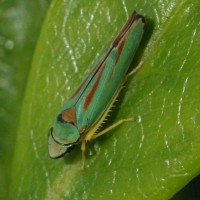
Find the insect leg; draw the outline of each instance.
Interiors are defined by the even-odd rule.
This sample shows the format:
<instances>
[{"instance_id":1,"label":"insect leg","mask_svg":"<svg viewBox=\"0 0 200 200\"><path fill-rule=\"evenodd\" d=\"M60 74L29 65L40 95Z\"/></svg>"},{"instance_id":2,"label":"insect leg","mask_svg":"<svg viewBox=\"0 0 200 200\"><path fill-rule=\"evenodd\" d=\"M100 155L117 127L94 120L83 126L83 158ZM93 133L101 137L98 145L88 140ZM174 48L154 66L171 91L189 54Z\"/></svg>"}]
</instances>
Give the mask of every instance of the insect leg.
<instances>
[{"instance_id":1,"label":"insect leg","mask_svg":"<svg viewBox=\"0 0 200 200\"><path fill-rule=\"evenodd\" d=\"M113 124L100 132L92 135L91 136L90 140L96 139L98 137L108 132L118 126L125 122L130 121L134 121L134 118L128 118L126 119L122 119Z\"/></svg>"},{"instance_id":2,"label":"insect leg","mask_svg":"<svg viewBox=\"0 0 200 200\"><path fill-rule=\"evenodd\" d=\"M144 61L140 61L140 63L130 72L126 75L125 82L127 79L128 78L139 71L144 63Z\"/></svg>"},{"instance_id":3,"label":"insect leg","mask_svg":"<svg viewBox=\"0 0 200 200\"><path fill-rule=\"evenodd\" d=\"M85 163L86 159L85 153L86 149L86 140L84 140L86 139L82 140L81 146L82 156L82 168L84 171L85 167Z\"/></svg>"}]
</instances>

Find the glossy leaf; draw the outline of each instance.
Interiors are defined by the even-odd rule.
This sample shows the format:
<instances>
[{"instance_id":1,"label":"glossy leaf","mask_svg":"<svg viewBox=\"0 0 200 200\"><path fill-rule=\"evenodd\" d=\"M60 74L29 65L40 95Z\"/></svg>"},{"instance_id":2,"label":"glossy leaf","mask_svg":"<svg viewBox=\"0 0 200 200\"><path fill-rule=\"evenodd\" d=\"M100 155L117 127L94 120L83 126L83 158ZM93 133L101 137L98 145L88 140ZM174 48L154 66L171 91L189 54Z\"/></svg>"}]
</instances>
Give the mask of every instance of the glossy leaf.
<instances>
[{"instance_id":1,"label":"glossy leaf","mask_svg":"<svg viewBox=\"0 0 200 200\"><path fill-rule=\"evenodd\" d=\"M199 54L200 40L198 36L200 31L199 24L200 15L198 0L186 1L153 1L149 2L133 1L64 1L53 1L44 25L34 57L33 65L26 92L16 146L12 184L10 193L12 198L19 199L37 198L44 199L152 199L169 199L181 188L195 176L199 174L200 169L199 158L200 160L199 136L200 112L199 108L200 100L199 94L200 90L199 67L200 63ZM48 157L47 144L47 133L53 122L54 118L60 107L75 90L80 82L90 70L90 65L94 59L108 44L133 10L143 14L147 20L146 32L133 66L143 59L144 65L141 71L127 83L126 87L119 97L120 101L109 119L108 125L122 118L133 116L137 119L134 123L127 123L96 140L88 145L87 162L87 171L81 171L81 154L79 149L64 159L53 160Z\"/></svg>"}]
</instances>

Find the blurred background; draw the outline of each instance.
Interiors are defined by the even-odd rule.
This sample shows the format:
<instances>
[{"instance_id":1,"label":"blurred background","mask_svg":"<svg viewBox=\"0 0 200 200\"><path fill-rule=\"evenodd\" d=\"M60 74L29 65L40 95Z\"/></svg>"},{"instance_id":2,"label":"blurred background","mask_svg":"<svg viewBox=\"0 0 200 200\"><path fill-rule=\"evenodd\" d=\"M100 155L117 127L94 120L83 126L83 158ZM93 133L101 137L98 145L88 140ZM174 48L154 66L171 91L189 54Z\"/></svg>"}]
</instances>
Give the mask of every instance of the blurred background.
<instances>
[{"instance_id":1,"label":"blurred background","mask_svg":"<svg viewBox=\"0 0 200 200\"><path fill-rule=\"evenodd\" d=\"M50 1L51 0L36 0L32 1L16 0L0 0L0 199L7 199L6 196L8 192L9 185L12 168L12 160L16 139L21 107L30 68L33 54L44 18L46 14Z\"/></svg>"}]
</instances>

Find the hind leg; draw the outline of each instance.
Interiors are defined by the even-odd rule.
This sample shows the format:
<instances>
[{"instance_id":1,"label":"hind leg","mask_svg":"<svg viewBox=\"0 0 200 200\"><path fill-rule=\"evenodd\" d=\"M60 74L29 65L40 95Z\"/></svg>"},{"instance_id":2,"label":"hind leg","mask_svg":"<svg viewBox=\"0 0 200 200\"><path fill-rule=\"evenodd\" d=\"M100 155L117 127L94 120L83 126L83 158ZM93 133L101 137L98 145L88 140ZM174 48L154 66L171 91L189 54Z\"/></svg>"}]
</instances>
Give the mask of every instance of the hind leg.
<instances>
[{"instance_id":1,"label":"hind leg","mask_svg":"<svg viewBox=\"0 0 200 200\"><path fill-rule=\"evenodd\" d=\"M91 140L96 139L98 137L105 134L111 130L124 123L124 122L133 121L134 121L134 118L128 118L126 119L122 119L113 124L100 132L98 133L92 134L86 139Z\"/></svg>"}]
</instances>

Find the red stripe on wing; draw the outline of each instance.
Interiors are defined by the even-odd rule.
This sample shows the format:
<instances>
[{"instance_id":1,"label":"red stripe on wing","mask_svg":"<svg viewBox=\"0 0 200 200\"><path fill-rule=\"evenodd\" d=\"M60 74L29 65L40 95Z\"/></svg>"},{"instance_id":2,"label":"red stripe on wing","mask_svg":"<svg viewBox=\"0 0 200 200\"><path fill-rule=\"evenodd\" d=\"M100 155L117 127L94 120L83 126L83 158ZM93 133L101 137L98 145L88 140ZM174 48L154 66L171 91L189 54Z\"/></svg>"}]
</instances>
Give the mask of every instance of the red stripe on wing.
<instances>
[{"instance_id":1,"label":"red stripe on wing","mask_svg":"<svg viewBox=\"0 0 200 200\"><path fill-rule=\"evenodd\" d=\"M122 41L121 39L121 43L120 41L118 48L117 46L118 50L117 53L117 57L115 61L115 64L116 65L121 55L125 42L126 38L125 37ZM116 68L116 66L114 66L112 69L112 72L110 73L109 80L111 80Z\"/></svg>"},{"instance_id":2,"label":"red stripe on wing","mask_svg":"<svg viewBox=\"0 0 200 200\"><path fill-rule=\"evenodd\" d=\"M97 71L98 71L99 66L100 68L101 63L100 63L94 68L93 68L89 75L81 84L72 96L71 99L75 98L80 92L85 84L87 83L85 82L89 82L93 77L93 76L96 72Z\"/></svg>"},{"instance_id":3,"label":"red stripe on wing","mask_svg":"<svg viewBox=\"0 0 200 200\"><path fill-rule=\"evenodd\" d=\"M118 55L117 53L117 58L115 62L116 63L117 63L119 59L123 49L125 42L126 38L124 38L120 43L118 47L118 53L117 51Z\"/></svg>"},{"instance_id":4,"label":"red stripe on wing","mask_svg":"<svg viewBox=\"0 0 200 200\"><path fill-rule=\"evenodd\" d=\"M98 86L103 72L105 67L106 63L103 63L103 66L101 66L101 71L100 71L97 79L89 93L86 97L84 104L84 110L86 110L90 104L90 102L91 102L96 91Z\"/></svg>"}]
</instances>

